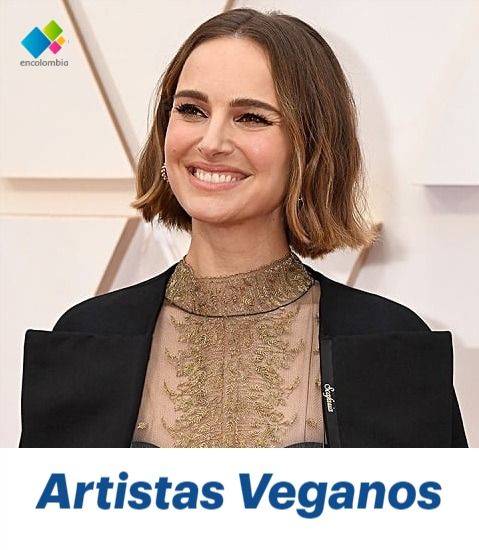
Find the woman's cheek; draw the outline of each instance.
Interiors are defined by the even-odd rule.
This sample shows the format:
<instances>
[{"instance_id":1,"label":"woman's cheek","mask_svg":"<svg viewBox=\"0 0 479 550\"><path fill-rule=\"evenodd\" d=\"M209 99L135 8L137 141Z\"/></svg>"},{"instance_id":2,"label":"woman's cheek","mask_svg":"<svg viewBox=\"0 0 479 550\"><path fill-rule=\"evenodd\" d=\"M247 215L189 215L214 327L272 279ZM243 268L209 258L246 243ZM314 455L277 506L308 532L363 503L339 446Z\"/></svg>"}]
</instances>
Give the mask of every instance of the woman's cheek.
<instances>
[{"instance_id":1,"label":"woman's cheek","mask_svg":"<svg viewBox=\"0 0 479 550\"><path fill-rule=\"evenodd\" d=\"M172 154L181 153L188 145L192 141L193 132L186 125L173 121L171 121L168 127L165 138L165 148Z\"/></svg>"},{"instance_id":2,"label":"woman's cheek","mask_svg":"<svg viewBox=\"0 0 479 550\"><path fill-rule=\"evenodd\" d=\"M284 141L281 135L275 135L275 132L269 133L250 134L245 144L246 150L248 150L250 158L255 160L260 164L269 164L270 162L278 160L278 151L281 151L285 146Z\"/></svg>"},{"instance_id":3,"label":"woman's cheek","mask_svg":"<svg viewBox=\"0 0 479 550\"><path fill-rule=\"evenodd\" d=\"M269 159L272 154L271 149L271 145L264 138L252 136L245 140L242 145L242 149L246 154L251 163L257 168L269 163Z\"/></svg>"}]
</instances>

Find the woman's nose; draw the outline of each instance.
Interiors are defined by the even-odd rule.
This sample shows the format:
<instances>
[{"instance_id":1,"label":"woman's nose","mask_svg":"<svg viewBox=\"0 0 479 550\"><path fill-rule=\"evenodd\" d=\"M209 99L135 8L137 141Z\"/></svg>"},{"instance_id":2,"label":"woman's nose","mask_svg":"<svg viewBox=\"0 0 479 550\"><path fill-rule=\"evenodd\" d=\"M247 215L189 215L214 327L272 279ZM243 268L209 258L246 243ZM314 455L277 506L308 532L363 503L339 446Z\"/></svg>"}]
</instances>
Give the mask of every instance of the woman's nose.
<instances>
[{"instance_id":1,"label":"woman's nose","mask_svg":"<svg viewBox=\"0 0 479 550\"><path fill-rule=\"evenodd\" d=\"M210 117L207 123L202 128L203 134L199 143L198 144L198 149L206 156L214 156L220 154L227 154L232 152L234 148L232 137L230 130L227 126L227 121L221 118Z\"/></svg>"}]
</instances>

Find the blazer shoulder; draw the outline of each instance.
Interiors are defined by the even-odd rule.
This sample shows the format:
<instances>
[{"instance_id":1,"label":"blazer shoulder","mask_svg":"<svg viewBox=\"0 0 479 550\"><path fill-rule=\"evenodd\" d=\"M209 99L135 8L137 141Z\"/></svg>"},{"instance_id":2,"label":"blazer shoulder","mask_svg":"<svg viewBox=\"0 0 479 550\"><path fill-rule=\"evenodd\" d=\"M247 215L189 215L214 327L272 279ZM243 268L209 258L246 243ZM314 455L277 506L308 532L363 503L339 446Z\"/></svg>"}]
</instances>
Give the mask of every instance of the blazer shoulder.
<instances>
[{"instance_id":1,"label":"blazer shoulder","mask_svg":"<svg viewBox=\"0 0 479 550\"><path fill-rule=\"evenodd\" d=\"M166 284L176 265L175 264L162 273L145 281L120 289L87 299L71 307L59 318L52 331L87 332L108 334L113 333L118 334L143 333L149 330L152 315L158 312L163 300Z\"/></svg>"},{"instance_id":2,"label":"blazer shoulder","mask_svg":"<svg viewBox=\"0 0 479 550\"><path fill-rule=\"evenodd\" d=\"M349 286L330 279L308 267L312 276L320 282L322 306L321 310L323 319L327 322L328 333L335 334L357 334L411 331L430 331L428 325L412 310L408 307L383 296Z\"/></svg>"}]
</instances>

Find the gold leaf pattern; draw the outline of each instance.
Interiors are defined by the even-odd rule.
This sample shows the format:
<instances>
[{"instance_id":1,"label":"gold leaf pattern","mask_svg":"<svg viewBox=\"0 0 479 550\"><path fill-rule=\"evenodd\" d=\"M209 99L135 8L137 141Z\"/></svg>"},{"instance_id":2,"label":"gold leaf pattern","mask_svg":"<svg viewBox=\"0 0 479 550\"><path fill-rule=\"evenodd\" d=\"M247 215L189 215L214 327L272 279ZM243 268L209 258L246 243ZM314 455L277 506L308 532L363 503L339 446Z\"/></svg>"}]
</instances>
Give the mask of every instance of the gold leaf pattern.
<instances>
[{"instance_id":1,"label":"gold leaf pattern","mask_svg":"<svg viewBox=\"0 0 479 550\"><path fill-rule=\"evenodd\" d=\"M178 415L174 424L169 427L165 420L163 424L173 438L177 447L269 447L279 445L285 427L293 424L294 418L285 417L281 409L299 382L299 377L288 387L282 374L302 347L303 341L294 347L282 340L282 336L287 334L299 308L289 312L277 311L273 313L247 318L241 317L230 319L203 318L188 314L182 322L174 321L179 334L179 341L187 345L176 354L168 356L181 380L175 390L164 387L173 402Z\"/></svg>"},{"instance_id":2,"label":"gold leaf pattern","mask_svg":"<svg viewBox=\"0 0 479 550\"><path fill-rule=\"evenodd\" d=\"M319 288L298 258L292 254L254 271L225 277L199 278L184 260L178 264L168 283L162 311L157 322L139 416L148 426L141 439L159 446L192 447L279 447L297 441L322 441L320 385L315 384L319 377L319 355L313 352L317 347L319 299ZM319 421L314 430L311 418Z\"/></svg>"},{"instance_id":3,"label":"gold leaf pattern","mask_svg":"<svg viewBox=\"0 0 479 550\"><path fill-rule=\"evenodd\" d=\"M234 316L268 312L290 303L305 294L315 283L295 254L290 254L268 265L249 272L220 277L197 277L191 267L184 259L180 261L168 283L166 297L173 304L187 312L211 317L220 316Z\"/></svg>"}]
</instances>

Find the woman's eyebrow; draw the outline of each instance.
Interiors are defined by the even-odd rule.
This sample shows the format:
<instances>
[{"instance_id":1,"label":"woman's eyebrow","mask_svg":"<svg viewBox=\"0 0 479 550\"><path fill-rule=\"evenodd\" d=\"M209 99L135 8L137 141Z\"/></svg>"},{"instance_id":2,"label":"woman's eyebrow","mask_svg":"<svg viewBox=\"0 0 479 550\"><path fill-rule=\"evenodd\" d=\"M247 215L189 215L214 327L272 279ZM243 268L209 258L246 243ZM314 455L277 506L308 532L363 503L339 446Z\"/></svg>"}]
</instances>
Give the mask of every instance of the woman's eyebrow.
<instances>
[{"instance_id":1,"label":"woman's eyebrow","mask_svg":"<svg viewBox=\"0 0 479 550\"><path fill-rule=\"evenodd\" d=\"M231 100L229 104L230 107L254 107L263 109L271 111L281 116L281 112L274 107L267 103L260 100L255 99L251 98L236 98ZM173 98L175 99L183 97L186 97L199 100L208 103L208 96L202 92L195 90L181 90L174 94Z\"/></svg>"}]
</instances>

